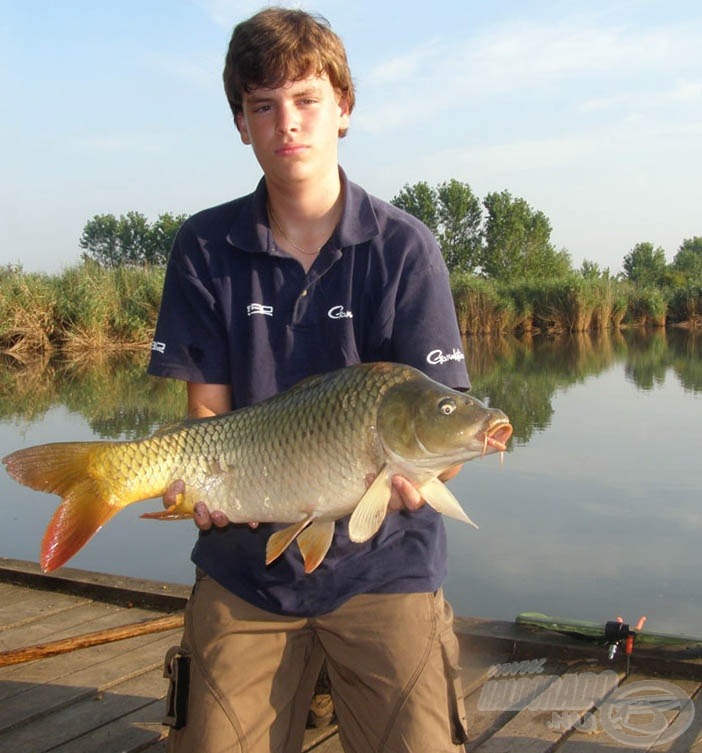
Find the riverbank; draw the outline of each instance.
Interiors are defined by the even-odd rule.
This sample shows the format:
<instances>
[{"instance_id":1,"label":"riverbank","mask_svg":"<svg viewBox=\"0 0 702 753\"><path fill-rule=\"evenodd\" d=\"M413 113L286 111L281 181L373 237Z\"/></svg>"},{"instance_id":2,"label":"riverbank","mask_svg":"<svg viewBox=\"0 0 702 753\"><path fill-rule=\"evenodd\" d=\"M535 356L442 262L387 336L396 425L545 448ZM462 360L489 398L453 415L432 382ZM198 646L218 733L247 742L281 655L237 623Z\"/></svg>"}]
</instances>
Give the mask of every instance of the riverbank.
<instances>
[{"instance_id":1,"label":"riverbank","mask_svg":"<svg viewBox=\"0 0 702 753\"><path fill-rule=\"evenodd\" d=\"M163 267L121 267L106 270L94 263L85 263L54 276L37 273L26 273L11 267L0 268L0 352L21 360L57 352L68 357L81 356L90 351L121 351L148 347L156 321L165 271ZM574 274L558 279L504 283L464 274L453 274L451 284L462 334L516 334L540 332L554 333L600 331L628 326L699 326L702 322L702 286L694 285L669 289L643 288L609 277L587 278Z\"/></svg>"}]
</instances>

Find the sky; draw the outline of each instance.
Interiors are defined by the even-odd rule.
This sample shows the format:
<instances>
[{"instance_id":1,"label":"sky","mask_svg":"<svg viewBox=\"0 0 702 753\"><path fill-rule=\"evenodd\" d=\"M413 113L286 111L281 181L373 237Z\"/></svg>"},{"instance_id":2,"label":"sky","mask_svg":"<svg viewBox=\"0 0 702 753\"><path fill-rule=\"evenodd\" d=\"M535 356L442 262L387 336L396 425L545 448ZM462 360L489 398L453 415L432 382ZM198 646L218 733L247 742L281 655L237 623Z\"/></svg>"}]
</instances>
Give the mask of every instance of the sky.
<instances>
[{"instance_id":1,"label":"sky","mask_svg":"<svg viewBox=\"0 0 702 753\"><path fill-rule=\"evenodd\" d=\"M663 247L670 262L684 239L702 234L702 2L642 1L435 0L421 4L362 0L321 0L315 3L279 3L322 13L345 43L358 94L349 134L340 144L340 161L350 179L388 201L406 185L424 180L433 185L454 178L468 184L481 200L489 192L507 190L550 218L555 248L568 250L576 268L585 258L617 274L625 256L640 241ZM209 0L0 0L0 265L20 263L25 270L57 273L80 262L79 238L86 222L96 214L140 211L153 221L161 212L191 213L253 191L261 173L250 148L240 142L220 83L223 59L233 26L263 7L261 3Z\"/></svg>"}]
</instances>

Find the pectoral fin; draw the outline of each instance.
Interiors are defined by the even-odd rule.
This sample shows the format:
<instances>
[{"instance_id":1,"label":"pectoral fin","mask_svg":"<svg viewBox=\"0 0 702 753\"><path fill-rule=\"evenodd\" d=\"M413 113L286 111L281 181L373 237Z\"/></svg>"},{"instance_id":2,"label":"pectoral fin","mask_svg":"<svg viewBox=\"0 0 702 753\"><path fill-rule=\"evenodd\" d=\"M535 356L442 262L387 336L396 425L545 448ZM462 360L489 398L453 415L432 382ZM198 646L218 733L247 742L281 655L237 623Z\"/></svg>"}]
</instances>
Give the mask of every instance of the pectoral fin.
<instances>
[{"instance_id":1,"label":"pectoral fin","mask_svg":"<svg viewBox=\"0 0 702 753\"><path fill-rule=\"evenodd\" d=\"M391 478L386 466L384 466L361 498L350 518L349 527L349 534L351 541L358 543L364 542L373 536L378 530L386 515L391 493Z\"/></svg>"},{"instance_id":2,"label":"pectoral fin","mask_svg":"<svg viewBox=\"0 0 702 753\"><path fill-rule=\"evenodd\" d=\"M267 541L266 552L266 565L270 564L278 558L304 529L315 519L311 515L301 522L297 522L283 529L272 534Z\"/></svg>"},{"instance_id":3,"label":"pectoral fin","mask_svg":"<svg viewBox=\"0 0 702 753\"><path fill-rule=\"evenodd\" d=\"M328 551L332 541L335 527L335 521L316 521L299 533L296 540L304 561L304 569L306 573L311 573L321 564Z\"/></svg>"},{"instance_id":4,"label":"pectoral fin","mask_svg":"<svg viewBox=\"0 0 702 753\"><path fill-rule=\"evenodd\" d=\"M464 511L455 497L445 484L436 477L421 486L419 490L426 501L430 505L441 514L448 516L467 523L477 529L478 525L473 522Z\"/></svg>"}]
</instances>

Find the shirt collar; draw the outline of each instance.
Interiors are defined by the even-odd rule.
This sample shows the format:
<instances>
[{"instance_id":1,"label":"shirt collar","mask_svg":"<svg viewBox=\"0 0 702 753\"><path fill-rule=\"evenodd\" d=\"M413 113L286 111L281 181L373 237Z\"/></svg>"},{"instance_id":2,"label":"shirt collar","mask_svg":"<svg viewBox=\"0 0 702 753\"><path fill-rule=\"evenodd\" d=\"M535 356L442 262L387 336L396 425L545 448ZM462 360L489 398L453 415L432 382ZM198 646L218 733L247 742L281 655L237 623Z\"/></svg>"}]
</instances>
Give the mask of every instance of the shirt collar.
<instances>
[{"instance_id":1,"label":"shirt collar","mask_svg":"<svg viewBox=\"0 0 702 753\"><path fill-rule=\"evenodd\" d=\"M344 198L344 202L341 218L334 234L334 245L341 249L361 244L370 240L379 234L379 224L370 197L363 188L348 180L344 171L340 167L340 176ZM247 252L272 252L273 240L267 212L267 193L265 178L261 178L254 193L245 197L235 220L229 230L227 240L234 246Z\"/></svg>"}]
</instances>

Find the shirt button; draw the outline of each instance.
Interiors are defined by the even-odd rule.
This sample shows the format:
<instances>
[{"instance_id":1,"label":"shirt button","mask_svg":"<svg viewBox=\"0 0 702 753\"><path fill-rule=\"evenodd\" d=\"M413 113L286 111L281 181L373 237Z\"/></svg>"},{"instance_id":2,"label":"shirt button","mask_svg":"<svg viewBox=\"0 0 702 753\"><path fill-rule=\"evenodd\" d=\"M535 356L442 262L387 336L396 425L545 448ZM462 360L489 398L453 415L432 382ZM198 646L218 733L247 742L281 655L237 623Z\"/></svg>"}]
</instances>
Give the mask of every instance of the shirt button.
<instances>
[{"instance_id":1,"label":"shirt button","mask_svg":"<svg viewBox=\"0 0 702 753\"><path fill-rule=\"evenodd\" d=\"M307 296L308 292L306 288L305 290L302 291L301 296L302 297L303 297Z\"/></svg>"}]
</instances>

